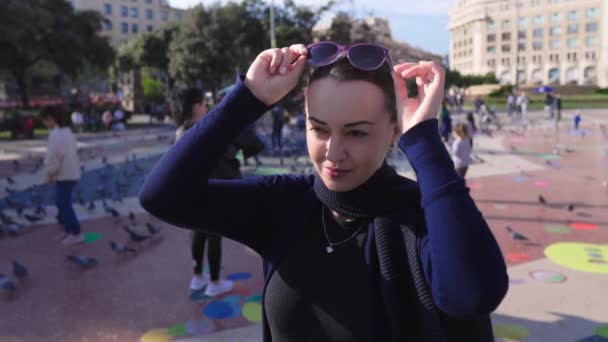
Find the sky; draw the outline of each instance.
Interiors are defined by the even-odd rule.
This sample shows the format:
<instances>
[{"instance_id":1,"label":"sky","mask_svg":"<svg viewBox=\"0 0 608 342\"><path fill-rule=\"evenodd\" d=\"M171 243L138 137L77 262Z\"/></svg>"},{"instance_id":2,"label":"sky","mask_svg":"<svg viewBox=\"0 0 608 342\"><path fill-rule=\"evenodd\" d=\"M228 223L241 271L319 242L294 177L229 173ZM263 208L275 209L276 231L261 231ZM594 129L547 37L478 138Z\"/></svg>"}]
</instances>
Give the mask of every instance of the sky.
<instances>
[{"instance_id":1,"label":"sky","mask_svg":"<svg viewBox=\"0 0 608 342\"><path fill-rule=\"evenodd\" d=\"M375 16L388 19L394 39L401 41L437 54L443 55L447 54L449 41L448 22L448 12L454 0L343 0L341 5L332 11L343 10L353 13L358 17L364 17L371 13ZM209 4L216 2L216 0L169 0L172 6L179 8L188 8L200 3ZM327 1L321 0L295 0L296 4L319 6ZM327 15L322 21L330 22L332 14ZM280 4L282 0L276 0L275 3Z\"/></svg>"}]
</instances>

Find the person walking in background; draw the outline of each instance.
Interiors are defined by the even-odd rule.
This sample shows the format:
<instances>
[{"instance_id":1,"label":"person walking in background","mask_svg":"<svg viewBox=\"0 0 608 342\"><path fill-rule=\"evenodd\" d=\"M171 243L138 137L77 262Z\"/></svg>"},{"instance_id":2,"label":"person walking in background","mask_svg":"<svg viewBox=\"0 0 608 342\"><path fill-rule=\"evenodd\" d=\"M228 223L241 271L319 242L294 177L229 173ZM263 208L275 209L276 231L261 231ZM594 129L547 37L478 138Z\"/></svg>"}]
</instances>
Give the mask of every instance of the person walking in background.
<instances>
[{"instance_id":1,"label":"person walking in background","mask_svg":"<svg viewBox=\"0 0 608 342\"><path fill-rule=\"evenodd\" d=\"M516 108L515 107L516 103L516 99L513 93L511 93L513 92L509 93L507 100L507 105L508 115L511 119Z\"/></svg>"},{"instance_id":2,"label":"person walking in background","mask_svg":"<svg viewBox=\"0 0 608 342\"><path fill-rule=\"evenodd\" d=\"M271 109L272 114L272 146L273 150L278 151L282 150L282 131L285 121L285 116L284 109L281 105L277 105Z\"/></svg>"},{"instance_id":3,"label":"person walking in background","mask_svg":"<svg viewBox=\"0 0 608 342\"><path fill-rule=\"evenodd\" d=\"M75 186L81 177L80 162L77 151L77 141L71 130L66 124L66 114L58 107L46 107L41 110L40 116L45 126L50 130L46 155L44 162L44 172L49 183L55 183L56 195L55 199L58 212L58 221L64 226L65 232L61 240L62 244L67 245L72 245L84 242L81 227L72 205L72 193Z\"/></svg>"},{"instance_id":4,"label":"person walking in background","mask_svg":"<svg viewBox=\"0 0 608 342\"><path fill-rule=\"evenodd\" d=\"M561 95L559 94L555 94L554 104L555 112L555 126L558 126L560 121L561 121L561 114L562 106Z\"/></svg>"},{"instance_id":5,"label":"person walking in background","mask_svg":"<svg viewBox=\"0 0 608 342\"><path fill-rule=\"evenodd\" d=\"M475 135L477 131L477 127L475 122L475 118L473 112L468 112L466 115L466 120L469 138L471 146L474 146L474 135Z\"/></svg>"},{"instance_id":6,"label":"person walking in background","mask_svg":"<svg viewBox=\"0 0 608 342\"><path fill-rule=\"evenodd\" d=\"M554 116L554 98L553 94L548 92L545 96L545 112L547 116L547 119L552 119Z\"/></svg>"},{"instance_id":7,"label":"person walking in background","mask_svg":"<svg viewBox=\"0 0 608 342\"><path fill-rule=\"evenodd\" d=\"M468 168L472 161L472 146L470 140L469 141L470 136L467 127L466 123L458 123L454 128L454 140L451 146L451 154L457 174L463 178L465 178Z\"/></svg>"},{"instance_id":8,"label":"person walking in background","mask_svg":"<svg viewBox=\"0 0 608 342\"><path fill-rule=\"evenodd\" d=\"M221 257L222 251L221 246L222 242L220 235L209 234L202 230L196 230L192 232L191 247L191 253L193 260L193 277L190 283L190 290L195 291L202 290L206 285L205 296L214 297L231 291L233 287L233 282L229 280L220 280ZM207 113L208 108L203 91L197 88L190 88L181 92L179 99L181 110L178 117L178 128L176 132L176 140L181 139L193 125ZM216 179L236 179L241 178L239 162L236 158L237 148L231 143L216 164L209 177ZM210 277L203 273L203 263L206 244L208 249L207 256L209 265Z\"/></svg>"},{"instance_id":9,"label":"person walking in background","mask_svg":"<svg viewBox=\"0 0 608 342\"><path fill-rule=\"evenodd\" d=\"M580 111L576 111L574 114L573 120L574 126L575 131L579 131L580 125L581 120L582 120L581 116Z\"/></svg>"},{"instance_id":10,"label":"person walking in background","mask_svg":"<svg viewBox=\"0 0 608 342\"><path fill-rule=\"evenodd\" d=\"M521 116L521 123L523 127L526 127L528 123L528 118L527 113L529 100L526 93L522 91L519 96L517 100L517 103L520 108Z\"/></svg>"},{"instance_id":11,"label":"person walking in background","mask_svg":"<svg viewBox=\"0 0 608 342\"><path fill-rule=\"evenodd\" d=\"M440 117L440 135L444 143L448 143L449 141L452 130L452 121L450 112L448 108L448 100L444 99L441 106Z\"/></svg>"}]
</instances>

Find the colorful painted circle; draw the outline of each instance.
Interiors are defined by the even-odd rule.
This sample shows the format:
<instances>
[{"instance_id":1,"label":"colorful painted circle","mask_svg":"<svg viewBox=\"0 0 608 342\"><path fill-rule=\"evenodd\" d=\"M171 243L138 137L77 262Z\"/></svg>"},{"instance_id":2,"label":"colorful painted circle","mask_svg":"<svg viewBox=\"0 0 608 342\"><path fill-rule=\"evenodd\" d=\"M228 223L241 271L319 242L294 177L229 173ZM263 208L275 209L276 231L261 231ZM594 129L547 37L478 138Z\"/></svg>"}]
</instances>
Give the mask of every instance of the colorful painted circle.
<instances>
[{"instance_id":1,"label":"colorful painted circle","mask_svg":"<svg viewBox=\"0 0 608 342\"><path fill-rule=\"evenodd\" d=\"M534 184L535 186L540 187L545 187L549 184L547 182L541 181L536 181Z\"/></svg>"},{"instance_id":2,"label":"colorful painted circle","mask_svg":"<svg viewBox=\"0 0 608 342\"><path fill-rule=\"evenodd\" d=\"M561 242L559 243L555 243L547 247L544 251L545 256L555 263L561 266L579 271L595 273L608 274L608 263L602 263L596 261L600 259L591 259L595 262L589 262L590 259L588 255L589 252L598 253L608 256L608 245L600 245L572 242ZM603 260L608 261L607 256Z\"/></svg>"},{"instance_id":3,"label":"colorful painted circle","mask_svg":"<svg viewBox=\"0 0 608 342\"><path fill-rule=\"evenodd\" d=\"M258 294L247 298L247 302L256 302L261 303L262 301L262 294Z\"/></svg>"},{"instance_id":4,"label":"colorful painted circle","mask_svg":"<svg viewBox=\"0 0 608 342\"><path fill-rule=\"evenodd\" d=\"M546 232L547 232L555 234L568 234L572 232L571 228L567 226L563 225L548 225L544 227Z\"/></svg>"},{"instance_id":5,"label":"colorful painted circle","mask_svg":"<svg viewBox=\"0 0 608 342\"><path fill-rule=\"evenodd\" d=\"M262 320L262 308L261 304L253 302L247 302L243 307L242 311L243 317L244 317L249 321L255 323L260 323Z\"/></svg>"},{"instance_id":6,"label":"colorful painted circle","mask_svg":"<svg viewBox=\"0 0 608 342\"><path fill-rule=\"evenodd\" d=\"M140 339L140 342L169 342L172 338L172 337L167 329L152 329L144 334Z\"/></svg>"},{"instance_id":7,"label":"colorful painted circle","mask_svg":"<svg viewBox=\"0 0 608 342\"><path fill-rule=\"evenodd\" d=\"M224 297L222 300L225 302L232 304L237 304L242 300L242 296L238 295L229 295L231 296Z\"/></svg>"},{"instance_id":8,"label":"colorful painted circle","mask_svg":"<svg viewBox=\"0 0 608 342\"><path fill-rule=\"evenodd\" d=\"M185 324L187 333L194 336L206 335L214 331L214 325L212 321L205 319L196 320L190 321Z\"/></svg>"},{"instance_id":9,"label":"colorful painted circle","mask_svg":"<svg viewBox=\"0 0 608 342\"><path fill-rule=\"evenodd\" d=\"M599 327L595 330L595 333L599 336L608 339L608 324L607 326L603 326Z\"/></svg>"},{"instance_id":10,"label":"colorful painted circle","mask_svg":"<svg viewBox=\"0 0 608 342\"><path fill-rule=\"evenodd\" d=\"M597 230L598 228L597 224L587 223L575 222L570 224L570 227L576 230L585 230L583 231Z\"/></svg>"},{"instance_id":11,"label":"colorful painted circle","mask_svg":"<svg viewBox=\"0 0 608 342\"><path fill-rule=\"evenodd\" d=\"M579 342L608 342L608 339L595 335L594 336L590 336L583 339L576 341Z\"/></svg>"},{"instance_id":12,"label":"colorful painted circle","mask_svg":"<svg viewBox=\"0 0 608 342\"><path fill-rule=\"evenodd\" d=\"M252 277L251 273L245 272L239 272L237 273L232 273L225 278L233 281L241 281L249 279Z\"/></svg>"},{"instance_id":13,"label":"colorful painted circle","mask_svg":"<svg viewBox=\"0 0 608 342\"><path fill-rule=\"evenodd\" d=\"M493 331L495 336L501 339L504 339L510 341L522 341L530 335L529 329L521 325L511 324L493 324Z\"/></svg>"},{"instance_id":14,"label":"colorful painted circle","mask_svg":"<svg viewBox=\"0 0 608 342\"><path fill-rule=\"evenodd\" d=\"M256 175L270 175L283 174L287 174L291 171L290 170L286 168L275 168L265 167L261 167L256 169L253 173Z\"/></svg>"},{"instance_id":15,"label":"colorful painted circle","mask_svg":"<svg viewBox=\"0 0 608 342\"><path fill-rule=\"evenodd\" d=\"M194 302L201 302L206 301L210 299L210 297L205 294L205 288L202 288L204 289L193 291L191 292L189 296L190 300Z\"/></svg>"},{"instance_id":16,"label":"colorful painted circle","mask_svg":"<svg viewBox=\"0 0 608 342\"><path fill-rule=\"evenodd\" d=\"M211 302L206 305L203 309L203 314L210 318L215 319L226 319L234 317L236 313L235 310L235 306L229 303L221 301L214 301L216 302Z\"/></svg>"},{"instance_id":17,"label":"colorful painted circle","mask_svg":"<svg viewBox=\"0 0 608 342\"><path fill-rule=\"evenodd\" d=\"M510 262L521 262L528 261L532 259L530 255L523 253L506 253L505 256L506 260Z\"/></svg>"},{"instance_id":18,"label":"colorful painted circle","mask_svg":"<svg viewBox=\"0 0 608 342\"><path fill-rule=\"evenodd\" d=\"M171 336L175 337L184 335L188 332L187 331L185 324L181 323L179 323L168 328L168 332Z\"/></svg>"},{"instance_id":19,"label":"colorful painted circle","mask_svg":"<svg viewBox=\"0 0 608 342\"><path fill-rule=\"evenodd\" d=\"M101 239L101 234L97 232L87 232L83 234L83 236L84 242L88 244L93 243Z\"/></svg>"},{"instance_id":20,"label":"colorful painted circle","mask_svg":"<svg viewBox=\"0 0 608 342\"><path fill-rule=\"evenodd\" d=\"M563 283L567 280L566 276L560 273L552 271L547 271L539 270L537 271L532 271L529 273L530 277L536 280L538 280L545 283Z\"/></svg>"}]
</instances>

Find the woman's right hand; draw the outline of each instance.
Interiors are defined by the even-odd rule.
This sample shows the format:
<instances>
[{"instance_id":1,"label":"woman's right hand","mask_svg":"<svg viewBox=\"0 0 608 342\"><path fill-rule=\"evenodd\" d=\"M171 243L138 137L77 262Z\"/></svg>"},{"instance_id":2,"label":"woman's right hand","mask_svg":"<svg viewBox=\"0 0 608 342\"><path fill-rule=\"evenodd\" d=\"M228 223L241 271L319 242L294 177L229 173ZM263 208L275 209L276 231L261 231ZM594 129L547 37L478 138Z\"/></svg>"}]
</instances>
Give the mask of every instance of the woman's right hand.
<instances>
[{"instance_id":1,"label":"woman's right hand","mask_svg":"<svg viewBox=\"0 0 608 342\"><path fill-rule=\"evenodd\" d=\"M246 75L244 83L255 96L266 105L270 106L276 103L288 94L298 83L300 77L305 68L307 61L307 48L302 44L295 44L289 47L269 49L260 53L250 67Z\"/></svg>"}]
</instances>

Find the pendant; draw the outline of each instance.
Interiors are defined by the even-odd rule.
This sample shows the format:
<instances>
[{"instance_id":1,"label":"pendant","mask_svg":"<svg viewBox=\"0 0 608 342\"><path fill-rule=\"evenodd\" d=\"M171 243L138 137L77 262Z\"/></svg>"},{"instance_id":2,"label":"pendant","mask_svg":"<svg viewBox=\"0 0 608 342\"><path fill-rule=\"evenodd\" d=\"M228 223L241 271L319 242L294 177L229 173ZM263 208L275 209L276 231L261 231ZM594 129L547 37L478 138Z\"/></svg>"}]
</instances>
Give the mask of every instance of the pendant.
<instances>
[{"instance_id":1,"label":"pendant","mask_svg":"<svg viewBox=\"0 0 608 342\"><path fill-rule=\"evenodd\" d=\"M327 246L326 248L326 252L329 254L331 254L334 250L332 246Z\"/></svg>"}]
</instances>

